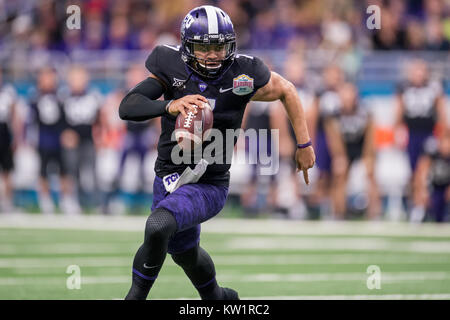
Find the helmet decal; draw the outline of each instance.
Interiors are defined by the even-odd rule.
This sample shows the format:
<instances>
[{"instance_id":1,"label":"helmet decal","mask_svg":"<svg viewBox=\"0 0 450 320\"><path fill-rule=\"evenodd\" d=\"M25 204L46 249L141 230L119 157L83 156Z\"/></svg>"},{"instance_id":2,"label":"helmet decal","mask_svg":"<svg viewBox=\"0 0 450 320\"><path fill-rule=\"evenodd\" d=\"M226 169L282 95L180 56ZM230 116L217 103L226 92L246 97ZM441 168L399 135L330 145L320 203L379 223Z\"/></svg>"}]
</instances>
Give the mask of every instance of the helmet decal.
<instances>
[{"instance_id":1,"label":"helmet decal","mask_svg":"<svg viewBox=\"0 0 450 320\"><path fill-rule=\"evenodd\" d=\"M214 7L209 5L206 5L201 7L205 8L208 22L208 34L218 34L218 22L217 15L216 11Z\"/></svg>"}]
</instances>

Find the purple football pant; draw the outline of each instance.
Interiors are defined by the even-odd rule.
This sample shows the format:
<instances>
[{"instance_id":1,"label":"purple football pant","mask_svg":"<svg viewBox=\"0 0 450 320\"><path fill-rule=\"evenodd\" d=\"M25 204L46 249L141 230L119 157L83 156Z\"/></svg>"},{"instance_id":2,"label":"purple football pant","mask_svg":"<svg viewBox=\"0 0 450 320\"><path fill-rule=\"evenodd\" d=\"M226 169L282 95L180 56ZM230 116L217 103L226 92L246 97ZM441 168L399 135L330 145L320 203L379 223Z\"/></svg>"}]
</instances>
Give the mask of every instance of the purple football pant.
<instances>
[{"instance_id":1,"label":"purple football pant","mask_svg":"<svg viewBox=\"0 0 450 320\"><path fill-rule=\"evenodd\" d=\"M228 187L200 183L188 184L183 185L175 191L171 193L167 192L164 186L162 178L156 176L154 181L153 190L153 202L151 210L153 211L158 208L163 208L171 212L174 216L177 223L177 230L174 236L169 240L168 249L168 253L174 254L183 252L197 245L200 240L200 224L210 219L219 213L224 206L228 192Z\"/></svg>"},{"instance_id":2,"label":"purple football pant","mask_svg":"<svg viewBox=\"0 0 450 320\"><path fill-rule=\"evenodd\" d=\"M321 130L317 132L316 139L315 147L316 159L316 164L319 170L323 172L330 173L331 171L331 158L325 133L325 132Z\"/></svg>"},{"instance_id":3,"label":"purple football pant","mask_svg":"<svg viewBox=\"0 0 450 320\"><path fill-rule=\"evenodd\" d=\"M445 197L446 189L449 187L447 186L443 187L435 187L431 195L431 199L430 203L431 207L431 211L434 221L439 222L443 222L446 214L447 204Z\"/></svg>"},{"instance_id":4,"label":"purple football pant","mask_svg":"<svg viewBox=\"0 0 450 320\"><path fill-rule=\"evenodd\" d=\"M410 131L409 134L409 138L407 147L407 151L410 163L411 169L414 172L416 168L419 157L423 154L425 141L432 135L432 133L424 132L418 132Z\"/></svg>"}]
</instances>

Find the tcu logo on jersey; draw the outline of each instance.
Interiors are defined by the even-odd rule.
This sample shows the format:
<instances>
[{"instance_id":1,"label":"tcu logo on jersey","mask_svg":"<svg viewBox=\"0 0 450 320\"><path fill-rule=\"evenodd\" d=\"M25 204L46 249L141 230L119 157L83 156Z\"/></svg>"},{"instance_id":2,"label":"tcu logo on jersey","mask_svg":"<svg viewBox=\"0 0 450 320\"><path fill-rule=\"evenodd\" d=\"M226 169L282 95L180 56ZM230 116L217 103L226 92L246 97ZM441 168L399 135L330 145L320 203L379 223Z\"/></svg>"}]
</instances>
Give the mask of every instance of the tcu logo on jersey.
<instances>
[{"instance_id":1,"label":"tcu logo on jersey","mask_svg":"<svg viewBox=\"0 0 450 320\"><path fill-rule=\"evenodd\" d=\"M166 186L170 186L170 185L178 180L179 176L179 174L177 173L175 173L164 177L164 183Z\"/></svg>"}]
</instances>

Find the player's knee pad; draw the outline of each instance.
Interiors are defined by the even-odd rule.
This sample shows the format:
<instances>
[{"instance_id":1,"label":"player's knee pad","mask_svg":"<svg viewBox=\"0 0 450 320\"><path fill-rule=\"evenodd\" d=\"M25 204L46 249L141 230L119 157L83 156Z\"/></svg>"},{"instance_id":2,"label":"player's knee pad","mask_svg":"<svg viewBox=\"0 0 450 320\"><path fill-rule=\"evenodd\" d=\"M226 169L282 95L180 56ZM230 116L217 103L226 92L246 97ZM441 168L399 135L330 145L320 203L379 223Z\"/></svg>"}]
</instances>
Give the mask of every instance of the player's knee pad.
<instances>
[{"instance_id":1,"label":"player's knee pad","mask_svg":"<svg viewBox=\"0 0 450 320\"><path fill-rule=\"evenodd\" d=\"M185 269L190 269L196 265L197 263L199 251L199 247L198 245L181 253L171 255L175 263Z\"/></svg>"},{"instance_id":2,"label":"player's knee pad","mask_svg":"<svg viewBox=\"0 0 450 320\"><path fill-rule=\"evenodd\" d=\"M151 214L147 220L146 224L145 233L145 243L158 242L163 242L168 241L171 236L175 233L177 225L174 217L171 212L165 209L158 208Z\"/></svg>"}]
</instances>

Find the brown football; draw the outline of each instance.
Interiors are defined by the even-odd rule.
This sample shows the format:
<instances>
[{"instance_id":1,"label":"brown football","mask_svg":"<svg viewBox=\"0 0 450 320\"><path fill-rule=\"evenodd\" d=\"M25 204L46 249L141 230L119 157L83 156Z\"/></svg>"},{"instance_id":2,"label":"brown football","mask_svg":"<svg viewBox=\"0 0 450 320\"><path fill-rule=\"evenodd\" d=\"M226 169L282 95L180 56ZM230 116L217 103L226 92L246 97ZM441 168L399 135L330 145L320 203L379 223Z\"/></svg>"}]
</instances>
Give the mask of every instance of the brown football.
<instances>
[{"instance_id":1,"label":"brown football","mask_svg":"<svg viewBox=\"0 0 450 320\"><path fill-rule=\"evenodd\" d=\"M177 142L183 150L192 150L202 145L203 141L207 139L209 132L213 125L213 113L211 107L208 103L205 103L203 109L201 109L196 106L198 112L195 114L192 112L187 112L187 116L185 118L181 113L176 117L175 130L175 135Z\"/></svg>"}]
</instances>

